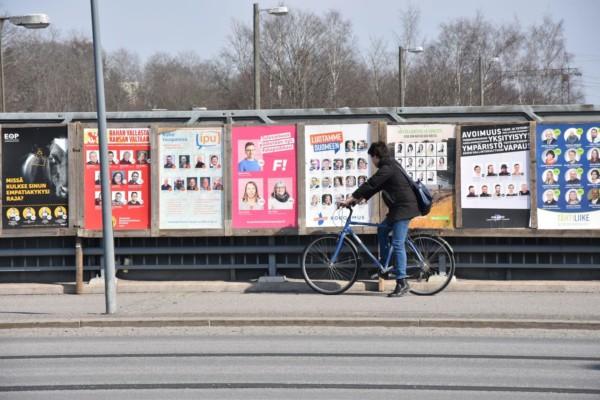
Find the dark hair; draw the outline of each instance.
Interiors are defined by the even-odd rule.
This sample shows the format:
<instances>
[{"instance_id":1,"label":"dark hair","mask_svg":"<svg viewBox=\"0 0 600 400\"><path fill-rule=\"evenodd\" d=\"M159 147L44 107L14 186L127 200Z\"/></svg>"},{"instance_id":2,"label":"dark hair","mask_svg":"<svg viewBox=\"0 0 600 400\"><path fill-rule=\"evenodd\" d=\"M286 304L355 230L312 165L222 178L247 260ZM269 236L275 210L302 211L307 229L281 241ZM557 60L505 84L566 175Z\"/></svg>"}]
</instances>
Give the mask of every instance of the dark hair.
<instances>
[{"instance_id":1,"label":"dark hair","mask_svg":"<svg viewBox=\"0 0 600 400\"><path fill-rule=\"evenodd\" d=\"M255 146L253 142L247 142L245 145L244 149L245 147L245 149L250 146Z\"/></svg>"},{"instance_id":2,"label":"dark hair","mask_svg":"<svg viewBox=\"0 0 600 400\"><path fill-rule=\"evenodd\" d=\"M389 150L386 143L382 142L383 141L379 141L371 144L367 152L370 156L375 157L375 156L381 159L390 157L389 156Z\"/></svg>"}]
</instances>

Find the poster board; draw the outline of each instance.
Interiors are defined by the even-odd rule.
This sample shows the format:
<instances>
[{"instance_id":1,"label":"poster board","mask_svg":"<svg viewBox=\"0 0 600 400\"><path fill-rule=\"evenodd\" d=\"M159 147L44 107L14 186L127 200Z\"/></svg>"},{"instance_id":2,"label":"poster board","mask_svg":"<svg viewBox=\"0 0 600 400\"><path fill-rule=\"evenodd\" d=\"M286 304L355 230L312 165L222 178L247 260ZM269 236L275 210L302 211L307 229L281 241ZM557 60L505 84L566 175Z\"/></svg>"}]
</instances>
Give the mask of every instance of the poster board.
<instances>
[{"instance_id":1,"label":"poster board","mask_svg":"<svg viewBox=\"0 0 600 400\"><path fill-rule=\"evenodd\" d=\"M69 192L70 174L69 159L71 151L69 143L69 125L35 126L17 126L3 125L2 130L2 229L16 233L22 232L26 235L39 233L68 227L72 224L70 220L72 198Z\"/></svg>"},{"instance_id":2,"label":"poster board","mask_svg":"<svg viewBox=\"0 0 600 400\"><path fill-rule=\"evenodd\" d=\"M367 180L372 174L373 170L367 151L371 143L371 133L377 129L377 125L363 124L338 124L334 125L304 125L304 132L304 188L304 199L305 227L312 228L340 227L345 222L345 212L336 212L335 203L350 196L362 182ZM373 202L358 204L354 209L353 220L364 222L372 222Z\"/></svg>"},{"instance_id":3,"label":"poster board","mask_svg":"<svg viewBox=\"0 0 600 400\"><path fill-rule=\"evenodd\" d=\"M535 137L537 166L536 170L538 198L537 203L537 229L600 230L600 123L595 123L566 123L538 124Z\"/></svg>"},{"instance_id":4,"label":"poster board","mask_svg":"<svg viewBox=\"0 0 600 400\"><path fill-rule=\"evenodd\" d=\"M522 124L464 125L460 129L460 203L463 228L528 228L530 224L530 204L531 192L529 173L530 123Z\"/></svg>"},{"instance_id":5,"label":"poster board","mask_svg":"<svg viewBox=\"0 0 600 400\"><path fill-rule=\"evenodd\" d=\"M162 127L157 129L158 135L156 140L158 153L157 175L158 179L157 189L158 195L158 230L175 230L179 233L183 230L216 230L220 232L224 226L224 211L225 189L224 173L226 169L223 158L224 136L222 127Z\"/></svg>"},{"instance_id":6,"label":"poster board","mask_svg":"<svg viewBox=\"0 0 600 400\"><path fill-rule=\"evenodd\" d=\"M297 147L297 133L295 125L266 125L264 126L232 126L231 131L231 179L232 183L231 200L231 222L233 230L264 230L297 229L298 225L296 153Z\"/></svg>"},{"instance_id":7,"label":"poster board","mask_svg":"<svg viewBox=\"0 0 600 400\"><path fill-rule=\"evenodd\" d=\"M456 125L440 124L419 124L411 125L387 125L386 137L391 149L393 148L394 157L414 180L421 180L428 188L433 196L433 205L429 215L416 217L411 221L410 228L433 229L452 229L454 225L454 195L456 140Z\"/></svg>"},{"instance_id":8,"label":"poster board","mask_svg":"<svg viewBox=\"0 0 600 400\"><path fill-rule=\"evenodd\" d=\"M150 164L151 160L150 143L150 128L144 127L109 127L108 132L109 165L111 185L111 195L113 222L113 228L118 231L148 230L150 226L151 194L151 177ZM102 226L102 203L100 181L99 146L98 128L82 127L83 145L81 158L83 173L83 229L91 231L100 230Z\"/></svg>"}]
</instances>

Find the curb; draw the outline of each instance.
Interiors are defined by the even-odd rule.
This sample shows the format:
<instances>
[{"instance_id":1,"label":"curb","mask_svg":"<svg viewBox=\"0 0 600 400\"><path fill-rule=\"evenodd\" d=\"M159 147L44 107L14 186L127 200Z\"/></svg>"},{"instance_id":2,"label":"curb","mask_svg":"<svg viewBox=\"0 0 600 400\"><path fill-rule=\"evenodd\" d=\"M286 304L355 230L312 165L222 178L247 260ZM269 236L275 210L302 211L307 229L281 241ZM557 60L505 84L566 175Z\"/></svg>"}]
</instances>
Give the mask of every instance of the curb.
<instances>
[{"instance_id":1,"label":"curb","mask_svg":"<svg viewBox=\"0 0 600 400\"><path fill-rule=\"evenodd\" d=\"M150 318L146 319L126 318L99 318L97 319L64 319L60 320L0 322L0 329L70 328L98 327L129 327L133 328L154 327L294 327L306 326L317 327L380 327L384 328L405 327L434 328L482 328L505 329L559 329L582 330L600 330L600 321L537 320L466 319L422 319L418 318L406 319L357 319L287 318L272 319L224 318Z\"/></svg>"}]
</instances>

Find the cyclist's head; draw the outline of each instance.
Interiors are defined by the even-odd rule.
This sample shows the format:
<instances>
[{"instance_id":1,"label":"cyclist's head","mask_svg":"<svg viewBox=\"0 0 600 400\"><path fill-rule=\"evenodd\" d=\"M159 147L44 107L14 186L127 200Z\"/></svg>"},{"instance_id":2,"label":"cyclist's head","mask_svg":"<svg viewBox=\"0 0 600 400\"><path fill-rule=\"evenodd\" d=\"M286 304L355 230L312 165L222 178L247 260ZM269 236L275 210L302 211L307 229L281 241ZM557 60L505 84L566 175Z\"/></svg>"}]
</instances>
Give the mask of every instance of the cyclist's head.
<instances>
[{"instance_id":1,"label":"cyclist's head","mask_svg":"<svg viewBox=\"0 0 600 400\"><path fill-rule=\"evenodd\" d=\"M375 142L371 144L368 150L368 154L372 157L374 165L378 166L380 160L384 158L388 158L390 153L386 143L379 141L380 142Z\"/></svg>"}]
</instances>

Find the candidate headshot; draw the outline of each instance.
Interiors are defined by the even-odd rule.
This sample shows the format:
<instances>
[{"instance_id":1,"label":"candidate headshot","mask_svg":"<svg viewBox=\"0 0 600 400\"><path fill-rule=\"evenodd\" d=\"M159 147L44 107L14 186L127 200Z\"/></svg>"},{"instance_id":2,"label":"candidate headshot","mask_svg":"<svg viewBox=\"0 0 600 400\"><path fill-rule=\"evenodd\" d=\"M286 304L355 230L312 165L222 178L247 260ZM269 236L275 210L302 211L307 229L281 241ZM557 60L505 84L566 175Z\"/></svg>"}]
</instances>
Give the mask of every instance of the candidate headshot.
<instances>
[{"instance_id":1,"label":"candidate headshot","mask_svg":"<svg viewBox=\"0 0 600 400\"><path fill-rule=\"evenodd\" d=\"M191 167L190 162L190 156L188 155L180 155L179 158L179 168L183 168L187 169Z\"/></svg>"},{"instance_id":2,"label":"candidate headshot","mask_svg":"<svg viewBox=\"0 0 600 400\"><path fill-rule=\"evenodd\" d=\"M135 163L132 160L132 152L129 150L124 150L126 151L121 151L121 159L119 162L119 164L124 165L130 165Z\"/></svg>"},{"instance_id":3,"label":"candidate headshot","mask_svg":"<svg viewBox=\"0 0 600 400\"><path fill-rule=\"evenodd\" d=\"M139 206L143 204L141 200L138 192L132 191L134 192L129 192L129 201L126 203L129 205L135 206Z\"/></svg>"},{"instance_id":4,"label":"candidate headshot","mask_svg":"<svg viewBox=\"0 0 600 400\"><path fill-rule=\"evenodd\" d=\"M549 205L557 205L557 201L554 195L554 191L552 190L546 190L543 195L543 204L548 206Z\"/></svg>"},{"instance_id":5,"label":"candidate headshot","mask_svg":"<svg viewBox=\"0 0 600 400\"><path fill-rule=\"evenodd\" d=\"M142 178L141 180L141 175L140 171L130 171L129 173L129 177L128 184L133 185L139 185L143 183Z\"/></svg>"},{"instance_id":6,"label":"candidate headshot","mask_svg":"<svg viewBox=\"0 0 600 400\"><path fill-rule=\"evenodd\" d=\"M312 171L320 170L320 160L318 159L311 159L310 162L310 166L309 170Z\"/></svg>"},{"instance_id":7,"label":"candidate headshot","mask_svg":"<svg viewBox=\"0 0 600 400\"><path fill-rule=\"evenodd\" d=\"M355 149L355 141L353 140L347 140L345 143L345 151L348 152L353 152Z\"/></svg>"},{"instance_id":8,"label":"candidate headshot","mask_svg":"<svg viewBox=\"0 0 600 400\"><path fill-rule=\"evenodd\" d=\"M542 144L549 145L553 145L557 142L555 138L553 129L547 129L543 131L542 136Z\"/></svg>"},{"instance_id":9,"label":"candidate headshot","mask_svg":"<svg viewBox=\"0 0 600 400\"><path fill-rule=\"evenodd\" d=\"M269 210L288 210L293 208L293 200L289 192L288 192L286 184L282 181L277 181L274 186L269 200Z\"/></svg>"},{"instance_id":10,"label":"candidate headshot","mask_svg":"<svg viewBox=\"0 0 600 400\"><path fill-rule=\"evenodd\" d=\"M238 163L238 172L257 172L261 171L261 167L258 160L256 158L256 145L252 142L246 142L244 146L244 150L245 158Z\"/></svg>"},{"instance_id":11,"label":"candidate headshot","mask_svg":"<svg viewBox=\"0 0 600 400\"><path fill-rule=\"evenodd\" d=\"M88 165L98 165L99 163L98 159L98 155L97 151L88 151L87 154L88 161L87 162Z\"/></svg>"}]
</instances>

